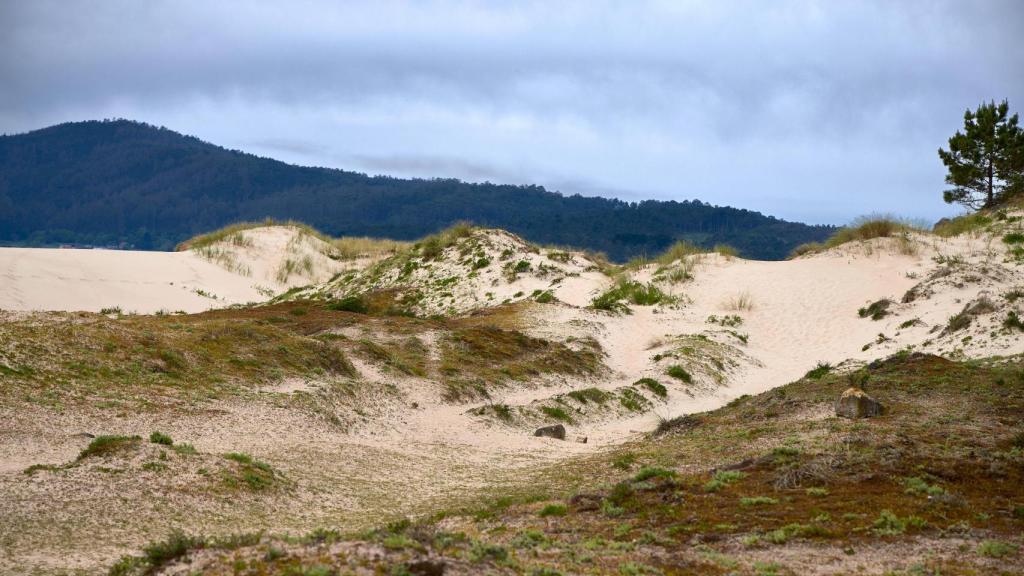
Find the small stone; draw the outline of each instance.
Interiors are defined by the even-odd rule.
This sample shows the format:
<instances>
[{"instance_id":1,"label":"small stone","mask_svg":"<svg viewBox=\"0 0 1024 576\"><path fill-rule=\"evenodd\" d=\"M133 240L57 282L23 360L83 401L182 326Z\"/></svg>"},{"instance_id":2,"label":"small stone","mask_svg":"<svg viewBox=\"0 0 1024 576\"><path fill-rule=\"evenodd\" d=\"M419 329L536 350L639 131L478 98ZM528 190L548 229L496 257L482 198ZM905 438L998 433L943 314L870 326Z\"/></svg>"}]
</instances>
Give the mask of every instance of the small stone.
<instances>
[{"instance_id":1,"label":"small stone","mask_svg":"<svg viewBox=\"0 0 1024 576\"><path fill-rule=\"evenodd\" d=\"M579 443L585 444L589 441L587 436L579 436L581 437L577 437L576 441Z\"/></svg>"},{"instance_id":2,"label":"small stone","mask_svg":"<svg viewBox=\"0 0 1024 576\"><path fill-rule=\"evenodd\" d=\"M566 436L566 431L564 426L558 423L557 425L541 427L536 430L534 434L535 437L548 437L561 440L565 440Z\"/></svg>"},{"instance_id":3,"label":"small stone","mask_svg":"<svg viewBox=\"0 0 1024 576\"><path fill-rule=\"evenodd\" d=\"M856 387L852 387L845 390L835 404L836 415L842 417L853 419L862 418L867 418L881 415L884 411L884 407L860 388Z\"/></svg>"}]
</instances>

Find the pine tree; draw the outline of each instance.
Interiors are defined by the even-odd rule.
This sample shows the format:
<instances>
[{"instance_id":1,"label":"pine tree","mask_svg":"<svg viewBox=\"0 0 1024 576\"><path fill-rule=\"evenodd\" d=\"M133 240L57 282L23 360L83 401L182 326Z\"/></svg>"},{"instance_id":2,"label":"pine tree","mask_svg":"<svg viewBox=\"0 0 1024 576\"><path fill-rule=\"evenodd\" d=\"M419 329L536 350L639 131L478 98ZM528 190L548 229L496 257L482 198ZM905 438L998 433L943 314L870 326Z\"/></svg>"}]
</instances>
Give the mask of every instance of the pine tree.
<instances>
[{"instance_id":1,"label":"pine tree","mask_svg":"<svg viewBox=\"0 0 1024 576\"><path fill-rule=\"evenodd\" d=\"M979 105L976 111L966 110L964 117L964 132L957 131L949 140L949 151L939 148L938 153L948 172L945 181L954 188L944 191L944 200L948 203L958 202L972 209L989 208L1002 204L1012 196L1024 192L1024 132L1018 124L1018 115L1008 116L1009 103L1005 100L998 105L993 102Z\"/></svg>"}]
</instances>

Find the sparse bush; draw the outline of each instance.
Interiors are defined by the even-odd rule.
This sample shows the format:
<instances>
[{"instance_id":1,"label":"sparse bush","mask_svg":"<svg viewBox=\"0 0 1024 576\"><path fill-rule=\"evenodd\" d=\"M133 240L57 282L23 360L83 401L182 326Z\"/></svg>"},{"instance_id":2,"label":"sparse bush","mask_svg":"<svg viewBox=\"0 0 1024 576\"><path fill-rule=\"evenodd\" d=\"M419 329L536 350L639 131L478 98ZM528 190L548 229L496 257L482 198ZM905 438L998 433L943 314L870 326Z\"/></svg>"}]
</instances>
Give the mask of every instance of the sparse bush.
<instances>
[{"instance_id":1,"label":"sparse bush","mask_svg":"<svg viewBox=\"0 0 1024 576\"><path fill-rule=\"evenodd\" d=\"M207 542L201 537L187 535L180 530L175 530L163 541L151 543L143 548L143 553L151 571L186 555L190 550L203 548Z\"/></svg>"},{"instance_id":2,"label":"sparse bush","mask_svg":"<svg viewBox=\"0 0 1024 576\"><path fill-rule=\"evenodd\" d=\"M549 290L547 290L539 293L535 298L536 302L544 304L549 303L555 300L553 292Z\"/></svg>"},{"instance_id":3,"label":"sparse bush","mask_svg":"<svg viewBox=\"0 0 1024 576\"><path fill-rule=\"evenodd\" d=\"M1018 232L1012 232L1003 236L1002 241L1007 244L1019 244L1024 243L1024 233Z\"/></svg>"}]
</instances>

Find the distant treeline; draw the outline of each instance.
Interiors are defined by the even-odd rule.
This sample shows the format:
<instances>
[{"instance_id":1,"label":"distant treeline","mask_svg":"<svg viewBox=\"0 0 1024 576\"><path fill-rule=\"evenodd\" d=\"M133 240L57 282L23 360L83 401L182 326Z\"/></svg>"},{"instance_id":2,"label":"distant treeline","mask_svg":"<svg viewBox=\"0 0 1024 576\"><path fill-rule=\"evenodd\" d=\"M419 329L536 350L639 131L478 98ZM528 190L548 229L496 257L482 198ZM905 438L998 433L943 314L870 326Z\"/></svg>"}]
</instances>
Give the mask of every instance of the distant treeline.
<instances>
[{"instance_id":1,"label":"distant treeline","mask_svg":"<svg viewBox=\"0 0 1024 576\"><path fill-rule=\"evenodd\" d=\"M585 248L605 252L614 260L658 253L678 239L706 246L728 243L748 258L782 259L798 244L826 239L835 229L788 222L747 210L714 206L697 201L648 201L633 203L596 197L564 196L541 187L467 183L452 179L404 179L319 168L302 167L223 148L166 129L124 120L67 123L24 134L0 137L0 243L42 246L63 243L106 245L126 243L140 249L170 250L183 239L238 221L271 218L300 220L332 235L368 235L410 240L429 234L460 220L507 229L535 242Z\"/></svg>"}]
</instances>

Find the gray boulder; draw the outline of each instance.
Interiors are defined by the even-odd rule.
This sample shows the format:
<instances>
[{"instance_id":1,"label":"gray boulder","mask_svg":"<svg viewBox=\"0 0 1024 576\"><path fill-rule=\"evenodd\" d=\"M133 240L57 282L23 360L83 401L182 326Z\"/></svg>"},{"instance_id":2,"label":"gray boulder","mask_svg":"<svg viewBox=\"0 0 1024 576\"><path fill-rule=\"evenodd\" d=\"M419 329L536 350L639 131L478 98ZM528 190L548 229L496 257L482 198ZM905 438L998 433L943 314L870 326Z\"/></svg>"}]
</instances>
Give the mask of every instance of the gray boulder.
<instances>
[{"instance_id":1,"label":"gray boulder","mask_svg":"<svg viewBox=\"0 0 1024 576\"><path fill-rule=\"evenodd\" d=\"M836 415L842 417L853 419L862 418L867 418L882 415L884 412L884 406L870 396L862 389L858 387L850 387L840 396L835 405Z\"/></svg>"},{"instance_id":2,"label":"gray boulder","mask_svg":"<svg viewBox=\"0 0 1024 576\"><path fill-rule=\"evenodd\" d=\"M565 440L566 436L566 431L564 426L560 424L542 427L537 429L534 434L535 437L545 437L554 438L560 440Z\"/></svg>"}]
</instances>

